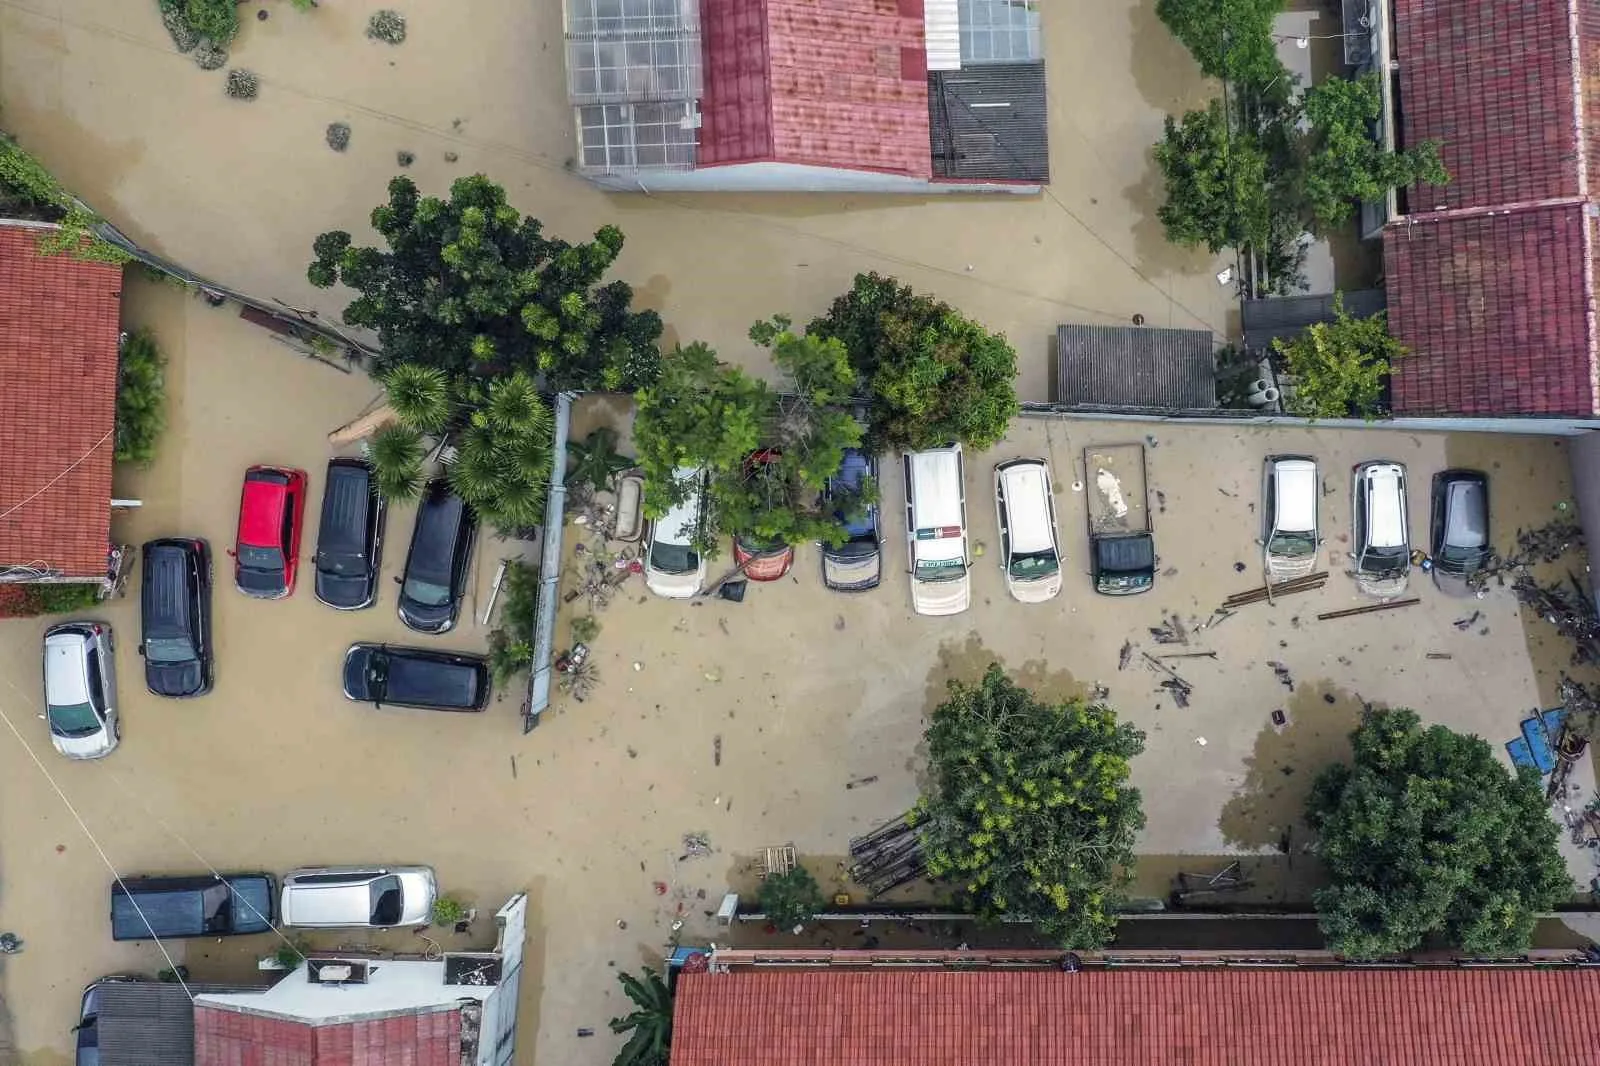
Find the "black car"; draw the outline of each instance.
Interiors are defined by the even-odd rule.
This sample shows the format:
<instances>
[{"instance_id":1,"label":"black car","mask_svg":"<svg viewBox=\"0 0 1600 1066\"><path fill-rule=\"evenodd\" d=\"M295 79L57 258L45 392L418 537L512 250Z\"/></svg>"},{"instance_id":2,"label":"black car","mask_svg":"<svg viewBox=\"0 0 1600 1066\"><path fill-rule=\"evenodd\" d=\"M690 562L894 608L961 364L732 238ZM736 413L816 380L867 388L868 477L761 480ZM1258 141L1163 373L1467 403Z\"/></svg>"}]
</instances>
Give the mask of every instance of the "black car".
<instances>
[{"instance_id":1,"label":"black car","mask_svg":"<svg viewBox=\"0 0 1600 1066\"><path fill-rule=\"evenodd\" d=\"M138 651L145 661L145 681L152 694L173 697L193 697L210 691L213 681L213 655L211 631L211 555L206 540L167 538L144 543L141 598L141 640Z\"/></svg>"},{"instance_id":2,"label":"black car","mask_svg":"<svg viewBox=\"0 0 1600 1066\"><path fill-rule=\"evenodd\" d=\"M827 480L824 492L825 507L843 526L849 539L837 546L825 544L821 548L823 580L826 587L840 591L861 591L875 588L881 580L881 547L878 523L878 508L873 496L878 474L876 459L859 449L847 448L844 454L839 471Z\"/></svg>"},{"instance_id":3,"label":"black car","mask_svg":"<svg viewBox=\"0 0 1600 1066\"><path fill-rule=\"evenodd\" d=\"M358 642L348 649L343 668L344 696L355 701L448 711L482 711L486 705L490 689L490 676L485 658L472 655Z\"/></svg>"},{"instance_id":4,"label":"black car","mask_svg":"<svg viewBox=\"0 0 1600 1066\"><path fill-rule=\"evenodd\" d=\"M314 560L316 599L341 611L367 608L375 604L387 505L373 487L371 466L362 459L334 457L328 465Z\"/></svg>"},{"instance_id":5,"label":"black car","mask_svg":"<svg viewBox=\"0 0 1600 1066\"><path fill-rule=\"evenodd\" d=\"M1465 596L1473 594L1469 579L1487 564L1492 552L1489 539L1489 503L1487 477L1481 470L1453 469L1438 473L1432 478L1430 544L1433 580L1438 588L1450 595Z\"/></svg>"},{"instance_id":6,"label":"black car","mask_svg":"<svg viewBox=\"0 0 1600 1066\"><path fill-rule=\"evenodd\" d=\"M265 873L214 874L164 877L126 877L111 885L111 921L113 941L144 940L158 938L187 938L249 934L269 931L275 918L276 888L274 877Z\"/></svg>"},{"instance_id":7,"label":"black car","mask_svg":"<svg viewBox=\"0 0 1600 1066\"><path fill-rule=\"evenodd\" d=\"M467 578L468 566L476 531L476 519L470 508L440 479L429 482L420 503L402 577L399 616L407 627L419 632L434 634L447 632L456 624Z\"/></svg>"}]
</instances>

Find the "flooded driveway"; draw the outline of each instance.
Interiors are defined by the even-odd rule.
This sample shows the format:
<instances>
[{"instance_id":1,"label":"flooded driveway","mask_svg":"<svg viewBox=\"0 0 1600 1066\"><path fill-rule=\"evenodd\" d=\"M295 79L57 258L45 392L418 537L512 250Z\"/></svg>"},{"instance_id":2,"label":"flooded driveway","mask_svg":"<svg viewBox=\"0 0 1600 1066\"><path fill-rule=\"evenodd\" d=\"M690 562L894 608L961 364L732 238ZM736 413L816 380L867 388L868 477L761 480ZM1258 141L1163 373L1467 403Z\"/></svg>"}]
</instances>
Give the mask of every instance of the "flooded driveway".
<instances>
[{"instance_id":1,"label":"flooded driveway","mask_svg":"<svg viewBox=\"0 0 1600 1066\"><path fill-rule=\"evenodd\" d=\"M620 224L629 242L617 269L666 320L670 337L706 340L734 362L765 359L744 337L750 321L784 311L805 322L866 269L892 273L1009 335L1021 354L1023 397L1045 399L1047 340L1059 321L1124 322L1139 313L1151 324L1224 330L1232 292L1216 285L1210 258L1168 247L1153 216L1160 189L1149 154L1166 113L1203 100L1207 92L1192 62L1154 18L1154 0L1074 0L1050 5L1044 25L1049 94L1052 185L1040 197L969 197L626 195L602 193L567 170L574 151L573 118L565 99L559 2L411 0L406 43L393 47L365 39L364 26L383 0L339 0L306 14L267 0L246 4L230 62L260 75L260 97L248 104L224 96L222 71L206 72L173 50L151 0L5 0L0 9L0 121L67 184L125 231L191 268L248 292L336 314L344 299L309 287L304 276L314 235L330 228L362 233L404 150L416 156L408 172L425 191L442 195L455 177L481 171L507 187L512 202L564 237L581 238L606 222ZM337 120L353 128L347 152L325 146L324 129Z\"/></svg>"}]
</instances>

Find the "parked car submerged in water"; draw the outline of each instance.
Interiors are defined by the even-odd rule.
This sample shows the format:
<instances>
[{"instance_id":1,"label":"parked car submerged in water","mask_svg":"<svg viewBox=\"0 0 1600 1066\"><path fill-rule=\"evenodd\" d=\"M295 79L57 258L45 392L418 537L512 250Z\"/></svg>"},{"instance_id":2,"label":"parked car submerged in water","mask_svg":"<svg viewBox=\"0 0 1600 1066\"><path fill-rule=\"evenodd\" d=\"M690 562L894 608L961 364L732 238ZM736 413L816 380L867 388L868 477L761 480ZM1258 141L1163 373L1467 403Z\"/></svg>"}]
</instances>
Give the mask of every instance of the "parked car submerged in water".
<instances>
[{"instance_id":1,"label":"parked car submerged in water","mask_svg":"<svg viewBox=\"0 0 1600 1066\"><path fill-rule=\"evenodd\" d=\"M874 490L878 480L877 460L860 449L848 448L845 452L839 471L828 480L823 493L826 510L843 526L848 539L838 546L823 544L821 550L823 583L826 587L838 591L863 591L877 587L881 581L882 557L878 504L875 499L862 499L864 490Z\"/></svg>"},{"instance_id":2,"label":"parked car submerged in water","mask_svg":"<svg viewBox=\"0 0 1600 1066\"><path fill-rule=\"evenodd\" d=\"M903 455L906 501L906 530L913 611L934 617L965 612L971 601L970 563L964 489L964 458L960 443Z\"/></svg>"},{"instance_id":3,"label":"parked car submerged in water","mask_svg":"<svg viewBox=\"0 0 1600 1066\"><path fill-rule=\"evenodd\" d=\"M1492 554L1490 540L1488 478L1481 470L1452 469L1435 474L1432 480L1432 494L1430 550L1433 580L1436 586L1448 595L1464 596L1473 595L1472 577L1487 565Z\"/></svg>"},{"instance_id":4,"label":"parked car submerged in water","mask_svg":"<svg viewBox=\"0 0 1600 1066\"><path fill-rule=\"evenodd\" d=\"M1261 507L1263 524L1262 537L1259 542L1263 547L1263 568L1267 581L1274 584L1308 575L1315 570L1321 541L1318 514L1318 504L1321 493L1319 472L1315 460L1308 456L1275 455L1267 457L1264 470Z\"/></svg>"},{"instance_id":5,"label":"parked car submerged in water","mask_svg":"<svg viewBox=\"0 0 1600 1066\"><path fill-rule=\"evenodd\" d=\"M343 690L347 698L358 702L447 711L482 711L486 705L490 690L490 674L484 657L458 653L357 642L348 649L343 666Z\"/></svg>"},{"instance_id":6,"label":"parked car submerged in water","mask_svg":"<svg viewBox=\"0 0 1600 1066\"><path fill-rule=\"evenodd\" d=\"M91 621L73 621L52 626L44 633L43 660L45 715L53 745L60 754L70 759L94 759L106 756L116 748L120 738L120 722L117 714L113 633L107 624Z\"/></svg>"},{"instance_id":7,"label":"parked car submerged in water","mask_svg":"<svg viewBox=\"0 0 1600 1066\"><path fill-rule=\"evenodd\" d=\"M356 610L370 607L376 602L387 503L374 489L371 466L362 459L339 457L328 462L315 555L314 594L319 601L338 610Z\"/></svg>"},{"instance_id":8,"label":"parked car submerged in water","mask_svg":"<svg viewBox=\"0 0 1600 1066\"><path fill-rule=\"evenodd\" d=\"M144 658L146 685L153 694L178 698L198 696L210 691L214 679L211 631L211 556L206 540L168 538L146 542L142 547L141 628L140 655Z\"/></svg>"},{"instance_id":9,"label":"parked car submerged in water","mask_svg":"<svg viewBox=\"0 0 1600 1066\"><path fill-rule=\"evenodd\" d=\"M430 923L436 892L435 872L427 866L351 866L300 868L288 874L283 880L280 908L281 924L291 927L332 928L418 926Z\"/></svg>"},{"instance_id":10,"label":"parked car submerged in water","mask_svg":"<svg viewBox=\"0 0 1600 1066\"><path fill-rule=\"evenodd\" d=\"M1381 598L1392 598L1403 594L1407 588L1411 549L1409 541L1405 467L1386 459L1362 463L1355 468L1353 490L1353 540L1354 576L1359 588L1368 595Z\"/></svg>"},{"instance_id":11,"label":"parked car submerged in water","mask_svg":"<svg viewBox=\"0 0 1600 1066\"><path fill-rule=\"evenodd\" d=\"M229 553L235 558L235 584L239 591L254 598L279 599L292 595L297 579L303 510L307 486L307 474L295 469L258 465L246 471L242 490L235 548Z\"/></svg>"},{"instance_id":12,"label":"parked car submerged in water","mask_svg":"<svg viewBox=\"0 0 1600 1066\"><path fill-rule=\"evenodd\" d=\"M401 582L399 616L406 627L422 633L439 634L455 627L468 576L468 567L476 532L476 516L441 478L428 483L418 508Z\"/></svg>"},{"instance_id":13,"label":"parked car submerged in water","mask_svg":"<svg viewBox=\"0 0 1600 1066\"><path fill-rule=\"evenodd\" d=\"M111 885L111 923L113 940L123 941L159 938L190 938L252 934L270 930L274 916L275 880L267 873L236 873L217 876L212 874L125 877Z\"/></svg>"},{"instance_id":14,"label":"parked car submerged in water","mask_svg":"<svg viewBox=\"0 0 1600 1066\"><path fill-rule=\"evenodd\" d=\"M1001 563L1007 586L1013 598L1023 603L1042 603L1054 598L1062 588L1061 559L1051 480L1046 460L1035 458L1020 458L998 464L994 471L997 518L1001 547Z\"/></svg>"},{"instance_id":15,"label":"parked car submerged in water","mask_svg":"<svg viewBox=\"0 0 1600 1066\"><path fill-rule=\"evenodd\" d=\"M666 598L691 598L699 592L704 584L707 567L704 555L695 548L694 543L704 519L705 474L694 468L678 468L672 476L684 489L684 498L653 523L645 556L645 585L653 594Z\"/></svg>"}]
</instances>

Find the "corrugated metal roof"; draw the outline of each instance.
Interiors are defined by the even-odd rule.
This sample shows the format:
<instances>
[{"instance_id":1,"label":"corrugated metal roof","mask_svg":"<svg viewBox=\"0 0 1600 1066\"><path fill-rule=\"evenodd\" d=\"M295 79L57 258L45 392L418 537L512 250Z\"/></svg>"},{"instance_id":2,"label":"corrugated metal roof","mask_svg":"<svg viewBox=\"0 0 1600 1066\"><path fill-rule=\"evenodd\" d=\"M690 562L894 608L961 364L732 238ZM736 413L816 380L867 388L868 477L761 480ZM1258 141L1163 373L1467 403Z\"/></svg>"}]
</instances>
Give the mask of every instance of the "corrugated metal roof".
<instances>
[{"instance_id":1,"label":"corrugated metal roof","mask_svg":"<svg viewBox=\"0 0 1600 1066\"><path fill-rule=\"evenodd\" d=\"M1245 348L1259 352L1269 351L1275 339L1291 340L1299 336L1309 325L1335 322L1334 294L1314 294L1298 296L1261 298L1245 300L1242 305L1242 325ZM1353 317L1366 318L1386 310L1386 293L1381 289L1345 291L1342 295L1344 310Z\"/></svg>"},{"instance_id":2,"label":"corrugated metal roof","mask_svg":"<svg viewBox=\"0 0 1600 1066\"><path fill-rule=\"evenodd\" d=\"M141 981L105 983L100 987L100 1005L96 1023L101 1066L191 1066L194 1062L194 1006L183 987L174 983ZM233 986L210 986L191 984L190 991L241 991Z\"/></svg>"},{"instance_id":3,"label":"corrugated metal roof","mask_svg":"<svg viewBox=\"0 0 1600 1066\"><path fill-rule=\"evenodd\" d=\"M949 71L961 69L961 51L958 0L922 0L924 19L924 35L928 71Z\"/></svg>"},{"instance_id":4,"label":"corrugated metal roof","mask_svg":"<svg viewBox=\"0 0 1600 1066\"><path fill-rule=\"evenodd\" d=\"M930 71L928 78L930 144L934 179L1047 182L1049 178L1045 70L1042 62L984 64L955 71Z\"/></svg>"},{"instance_id":5,"label":"corrugated metal roof","mask_svg":"<svg viewBox=\"0 0 1600 1066\"><path fill-rule=\"evenodd\" d=\"M1075 407L1168 410L1208 410L1217 407L1212 337L1210 331L1143 327L1102 326L1069 324L1058 327L1058 352L1055 397L1057 403Z\"/></svg>"}]
</instances>

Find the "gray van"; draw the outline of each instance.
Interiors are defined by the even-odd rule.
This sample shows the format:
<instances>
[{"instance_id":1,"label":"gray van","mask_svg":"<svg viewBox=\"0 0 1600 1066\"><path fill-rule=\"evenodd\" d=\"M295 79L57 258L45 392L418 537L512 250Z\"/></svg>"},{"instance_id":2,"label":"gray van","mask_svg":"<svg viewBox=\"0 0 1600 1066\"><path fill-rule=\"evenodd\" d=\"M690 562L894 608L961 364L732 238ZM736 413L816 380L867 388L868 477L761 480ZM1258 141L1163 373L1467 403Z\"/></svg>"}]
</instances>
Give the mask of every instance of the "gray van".
<instances>
[{"instance_id":1,"label":"gray van","mask_svg":"<svg viewBox=\"0 0 1600 1066\"><path fill-rule=\"evenodd\" d=\"M250 934L268 931L274 918L275 880L267 873L214 874L162 877L127 877L111 885L111 921L113 941L150 940L153 936L164 938L186 938Z\"/></svg>"},{"instance_id":2,"label":"gray van","mask_svg":"<svg viewBox=\"0 0 1600 1066\"><path fill-rule=\"evenodd\" d=\"M214 677L211 636L211 558L207 541L197 538L165 538L144 543L142 548L141 639L137 652L144 658L146 685L153 694L178 698L197 696L210 691Z\"/></svg>"},{"instance_id":3,"label":"gray van","mask_svg":"<svg viewBox=\"0 0 1600 1066\"><path fill-rule=\"evenodd\" d=\"M321 602L338 610L354 610L372 607L376 599L387 504L374 488L371 465L359 458L339 457L328 462L314 561L314 595Z\"/></svg>"}]
</instances>

